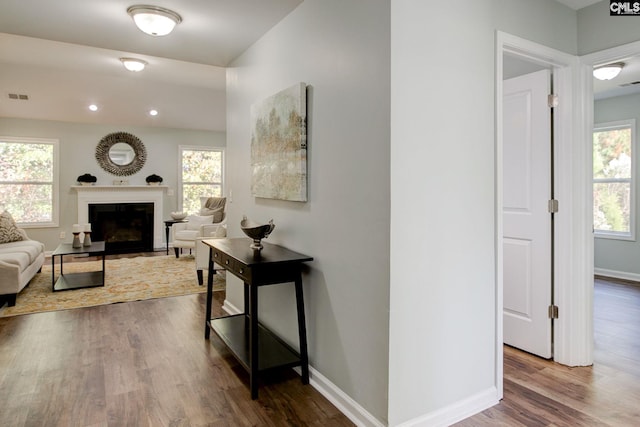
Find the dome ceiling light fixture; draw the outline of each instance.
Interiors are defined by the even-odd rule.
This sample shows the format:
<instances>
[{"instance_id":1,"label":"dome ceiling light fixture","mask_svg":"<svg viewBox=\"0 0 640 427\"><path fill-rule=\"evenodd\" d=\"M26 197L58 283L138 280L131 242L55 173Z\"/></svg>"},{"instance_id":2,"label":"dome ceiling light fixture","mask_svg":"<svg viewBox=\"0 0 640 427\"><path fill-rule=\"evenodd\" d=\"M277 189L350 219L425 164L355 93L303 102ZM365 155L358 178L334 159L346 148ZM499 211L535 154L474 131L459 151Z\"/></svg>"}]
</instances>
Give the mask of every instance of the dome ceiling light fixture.
<instances>
[{"instance_id":1,"label":"dome ceiling light fixture","mask_svg":"<svg viewBox=\"0 0 640 427\"><path fill-rule=\"evenodd\" d=\"M179 22L183 22L180 15L168 9L156 6L146 5L135 5L128 8L127 12L133 19L138 28L142 31L153 36L163 36L169 34Z\"/></svg>"},{"instance_id":2,"label":"dome ceiling light fixture","mask_svg":"<svg viewBox=\"0 0 640 427\"><path fill-rule=\"evenodd\" d=\"M148 63L145 61L140 59L127 57L121 57L120 60L126 69L133 72L138 72L143 70Z\"/></svg>"},{"instance_id":3,"label":"dome ceiling light fixture","mask_svg":"<svg viewBox=\"0 0 640 427\"><path fill-rule=\"evenodd\" d=\"M601 80L610 80L618 76L625 64L622 62L618 62L616 63L608 64L597 67L593 69L593 75L596 79Z\"/></svg>"}]
</instances>

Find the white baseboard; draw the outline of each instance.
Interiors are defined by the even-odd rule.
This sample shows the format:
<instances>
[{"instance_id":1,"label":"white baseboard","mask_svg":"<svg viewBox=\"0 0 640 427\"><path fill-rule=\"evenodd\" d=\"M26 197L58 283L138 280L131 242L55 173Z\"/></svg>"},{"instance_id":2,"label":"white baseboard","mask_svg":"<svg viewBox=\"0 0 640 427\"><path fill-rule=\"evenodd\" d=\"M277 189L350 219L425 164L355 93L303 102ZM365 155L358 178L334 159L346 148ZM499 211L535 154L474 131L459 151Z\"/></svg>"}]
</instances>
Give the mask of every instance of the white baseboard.
<instances>
[{"instance_id":1,"label":"white baseboard","mask_svg":"<svg viewBox=\"0 0 640 427\"><path fill-rule=\"evenodd\" d=\"M640 274L634 273L624 272L612 270L598 268L594 268L594 274L600 276L632 281L640 282Z\"/></svg>"},{"instance_id":2,"label":"white baseboard","mask_svg":"<svg viewBox=\"0 0 640 427\"><path fill-rule=\"evenodd\" d=\"M492 387L473 396L440 409L436 411L402 423L397 427L430 427L449 426L476 414L497 404L499 401L497 388Z\"/></svg>"},{"instance_id":3,"label":"white baseboard","mask_svg":"<svg viewBox=\"0 0 640 427\"><path fill-rule=\"evenodd\" d=\"M314 388L335 406L348 418L355 424L360 427L383 427L387 425L376 418L334 384L325 377L318 371L309 365L310 377L310 385ZM301 372L299 366L293 369L300 375Z\"/></svg>"},{"instance_id":4,"label":"white baseboard","mask_svg":"<svg viewBox=\"0 0 640 427\"><path fill-rule=\"evenodd\" d=\"M355 401L315 369L309 365L310 377L310 385L317 390L335 406L356 425L362 427L384 427L386 424L378 420ZM228 315L242 314L244 310L240 310L225 298L222 308ZM301 376L300 368L297 367L293 369Z\"/></svg>"},{"instance_id":5,"label":"white baseboard","mask_svg":"<svg viewBox=\"0 0 640 427\"><path fill-rule=\"evenodd\" d=\"M237 307L230 303L228 299L225 299L222 308L227 314L232 315L239 314L243 313L243 310L238 309Z\"/></svg>"}]
</instances>

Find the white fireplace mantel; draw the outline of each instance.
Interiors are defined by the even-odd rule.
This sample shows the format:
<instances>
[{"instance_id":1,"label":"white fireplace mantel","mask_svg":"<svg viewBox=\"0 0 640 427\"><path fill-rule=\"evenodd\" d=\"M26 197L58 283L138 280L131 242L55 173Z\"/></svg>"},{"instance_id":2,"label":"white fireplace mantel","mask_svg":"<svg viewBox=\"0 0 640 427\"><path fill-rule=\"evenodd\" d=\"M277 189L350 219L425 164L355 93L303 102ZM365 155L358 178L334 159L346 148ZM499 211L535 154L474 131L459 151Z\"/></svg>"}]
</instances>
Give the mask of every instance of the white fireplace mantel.
<instances>
[{"instance_id":1,"label":"white fireplace mantel","mask_svg":"<svg viewBox=\"0 0 640 427\"><path fill-rule=\"evenodd\" d=\"M88 223L89 204L120 203L154 203L154 248L159 248L163 247L163 203L164 193L169 186L151 185L89 185L85 186L71 186L77 193L78 223L83 224Z\"/></svg>"}]
</instances>

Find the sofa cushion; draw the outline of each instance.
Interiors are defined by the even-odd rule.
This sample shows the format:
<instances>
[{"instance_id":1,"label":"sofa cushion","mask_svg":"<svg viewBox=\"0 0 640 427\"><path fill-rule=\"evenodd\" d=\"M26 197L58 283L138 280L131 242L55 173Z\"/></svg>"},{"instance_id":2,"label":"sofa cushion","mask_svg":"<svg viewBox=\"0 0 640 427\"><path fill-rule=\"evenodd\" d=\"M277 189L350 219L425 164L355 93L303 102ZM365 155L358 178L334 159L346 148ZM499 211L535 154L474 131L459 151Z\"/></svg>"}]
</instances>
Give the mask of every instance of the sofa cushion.
<instances>
[{"instance_id":1,"label":"sofa cushion","mask_svg":"<svg viewBox=\"0 0 640 427\"><path fill-rule=\"evenodd\" d=\"M10 263L25 266L30 264L36 260L40 254L44 252L44 244L34 240L23 240L2 244L0 246L0 260Z\"/></svg>"},{"instance_id":2,"label":"sofa cushion","mask_svg":"<svg viewBox=\"0 0 640 427\"><path fill-rule=\"evenodd\" d=\"M5 211L0 214L0 243L6 243L25 240L27 237L23 230L17 227L16 223L12 217L9 212Z\"/></svg>"}]
</instances>

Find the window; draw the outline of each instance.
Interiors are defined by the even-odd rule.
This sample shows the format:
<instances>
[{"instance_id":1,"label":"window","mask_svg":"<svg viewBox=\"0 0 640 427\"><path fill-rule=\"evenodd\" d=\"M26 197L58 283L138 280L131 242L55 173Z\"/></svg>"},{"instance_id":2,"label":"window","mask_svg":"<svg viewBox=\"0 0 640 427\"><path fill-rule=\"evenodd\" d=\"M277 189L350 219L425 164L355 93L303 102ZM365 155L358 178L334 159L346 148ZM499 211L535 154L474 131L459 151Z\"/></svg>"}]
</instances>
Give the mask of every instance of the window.
<instances>
[{"instance_id":1,"label":"window","mask_svg":"<svg viewBox=\"0 0 640 427\"><path fill-rule=\"evenodd\" d=\"M54 227L58 225L58 140L27 138L0 137L0 203L13 217L20 226L25 228L44 227Z\"/></svg>"},{"instance_id":2,"label":"window","mask_svg":"<svg viewBox=\"0 0 640 427\"><path fill-rule=\"evenodd\" d=\"M200 208L200 197L220 197L223 195L224 155L223 149L217 148L186 146L180 146L181 169L179 179L180 195L179 206L180 210L191 214L199 212Z\"/></svg>"},{"instance_id":3,"label":"window","mask_svg":"<svg viewBox=\"0 0 640 427\"><path fill-rule=\"evenodd\" d=\"M635 151L635 119L596 125L593 135L593 177L594 231L597 237L611 238L627 240L635 240L634 171L635 167L633 159Z\"/></svg>"}]
</instances>

